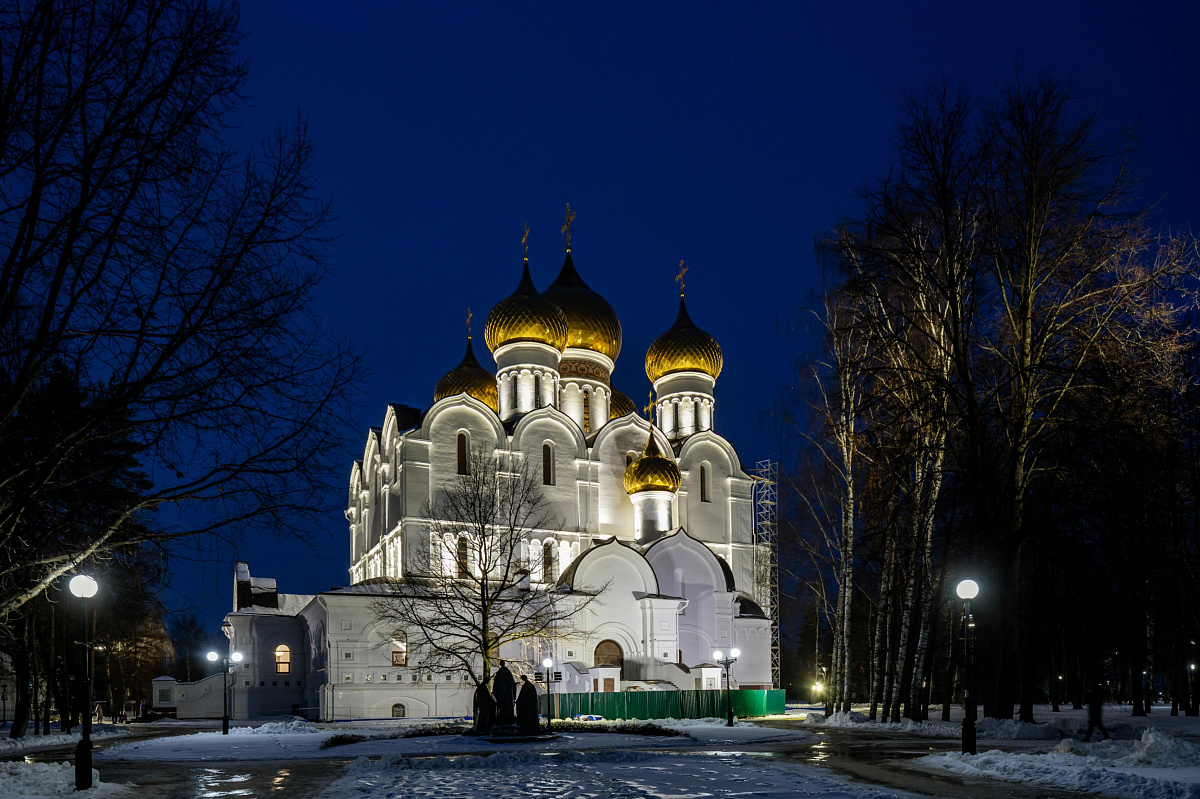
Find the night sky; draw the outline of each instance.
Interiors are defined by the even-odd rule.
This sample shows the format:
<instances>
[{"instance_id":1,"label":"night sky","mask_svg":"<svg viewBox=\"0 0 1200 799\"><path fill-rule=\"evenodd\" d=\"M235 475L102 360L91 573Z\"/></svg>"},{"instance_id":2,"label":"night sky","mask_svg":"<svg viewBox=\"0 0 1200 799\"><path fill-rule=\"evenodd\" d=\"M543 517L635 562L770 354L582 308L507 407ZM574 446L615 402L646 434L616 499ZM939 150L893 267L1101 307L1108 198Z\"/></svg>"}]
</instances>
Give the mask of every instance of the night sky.
<instances>
[{"instance_id":1,"label":"night sky","mask_svg":"<svg viewBox=\"0 0 1200 799\"><path fill-rule=\"evenodd\" d=\"M564 203L574 209L573 256L583 278L612 304L621 318L625 339L612 382L641 406L646 400L645 350L675 319L677 262L686 260L689 312L723 347L726 365L716 385L715 429L735 444L746 466L786 451L765 415L789 378L796 345L784 331L820 284L813 240L856 209L856 189L887 168L900 99L943 77L983 97L1021 76L1051 75L1101 109L1103 131L1137 124L1142 201L1157 206L1155 223L1167 229L1200 224L1200 4L1193 2L668 4L307 2L303 0L244 0L242 16L251 63L247 109L235 118L234 141L247 146L302 116L315 143L318 187L334 201L340 237L316 308L329 331L364 350L372 372L362 381L338 501L369 426L381 424L388 401L428 408L436 381L461 359L467 306L474 310L477 356L494 369L481 335L486 312L518 285L523 224L530 224L530 267L539 290L551 283L562 263ZM242 541L236 551L208 548L173 563L168 607L196 613L215 636L231 599L233 558L249 559L254 575L278 577L281 592L312 593L348 583L348 525L338 511L307 546L288 538Z\"/></svg>"}]
</instances>

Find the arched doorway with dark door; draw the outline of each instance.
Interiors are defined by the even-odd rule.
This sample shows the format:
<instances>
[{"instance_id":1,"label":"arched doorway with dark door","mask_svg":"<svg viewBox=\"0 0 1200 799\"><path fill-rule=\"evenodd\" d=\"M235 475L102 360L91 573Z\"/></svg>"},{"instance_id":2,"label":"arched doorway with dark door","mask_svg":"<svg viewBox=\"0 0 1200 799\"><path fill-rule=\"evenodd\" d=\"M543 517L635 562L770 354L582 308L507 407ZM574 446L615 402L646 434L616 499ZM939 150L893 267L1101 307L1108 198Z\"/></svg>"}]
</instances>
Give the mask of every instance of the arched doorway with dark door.
<instances>
[{"instance_id":1,"label":"arched doorway with dark door","mask_svg":"<svg viewBox=\"0 0 1200 799\"><path fill-rule=\"evenodd\" d=\"M599 666L606 665L615 666L620 668L620 678L624 680L623 655L623 651L620 645L616 641L607 639L600 642L596 647L594 651L593 666Z\"/></svg>"}]
</instances>

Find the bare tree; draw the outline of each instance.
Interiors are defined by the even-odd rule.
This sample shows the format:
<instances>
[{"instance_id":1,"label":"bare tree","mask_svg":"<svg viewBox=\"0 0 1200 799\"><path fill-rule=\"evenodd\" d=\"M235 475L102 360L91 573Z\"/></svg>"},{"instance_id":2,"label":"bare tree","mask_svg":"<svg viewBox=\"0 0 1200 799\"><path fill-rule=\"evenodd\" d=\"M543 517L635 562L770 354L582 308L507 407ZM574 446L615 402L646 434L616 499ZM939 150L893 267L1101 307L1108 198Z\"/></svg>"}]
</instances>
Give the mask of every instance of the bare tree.
<instances>
[{"instance_id":1,"label":"bare tree","mask_svg":"<svg viewBox=\"0 0 1200 799\"><path fill-rule=\"evenodd\" d=\"M0 621L85 560L142 541L260 529L301 530L333 501L329 483L357 360L344 345L322 336L309 301L324 272L329 207L315 197L309 170L311 148L303 126L276 135L253 154L238 154L223 138L246 75L235 8L217 0L30 0L6 4L0 17L0 402L0 518ZM107 447L127 449L151 483L82 536L73 534L70 499L112 478L112 471L70 472L81 450L102 451ZM60 366L77 376L84 401L35 447L27 447L29 409L49 371ZM168 506L175 509L159 526L144 524L147 512Z\"/></svg>"},{"instance_id":2,"label":"bare tree","mask_svg":"<svg viewBox=\"0 0 1200 799\"><path fill-rule=\"evenodd\" d=\"M391 592L372 601L373 616L384 628L402 631L411 657L418 657L421 667L462 669L476 685L488 682L505 644L540 646L544 642L578 635L582 614L602 596L607 586L541 589L530 584L530 558L542 558L542 552L529 552L530 537L547 535L561 527L542 491L540 475L534 476L522 460L502 465L491 448L475 447L470 453L468 470L437 496L424 513L430 544L417 558L415 574L390 582Z\"/></svg>"}]
</instances>

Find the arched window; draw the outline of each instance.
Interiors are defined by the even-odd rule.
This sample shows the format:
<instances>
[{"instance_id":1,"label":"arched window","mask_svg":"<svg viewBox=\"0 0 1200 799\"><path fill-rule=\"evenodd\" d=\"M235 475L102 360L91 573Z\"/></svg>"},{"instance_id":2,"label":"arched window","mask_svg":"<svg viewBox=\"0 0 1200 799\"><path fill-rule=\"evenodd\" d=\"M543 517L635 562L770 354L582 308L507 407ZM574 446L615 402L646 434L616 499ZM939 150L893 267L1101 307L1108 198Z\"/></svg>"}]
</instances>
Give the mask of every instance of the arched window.
<instances>
[{"instance_id":1,"label":"arched window","mask_svg":"<svg viewBox=\"0 0 1200 799\"><path fill-rule=\"evenodd\" d=\"M554 549L553 542L549 539L543 544L542 557L542 565L543 579L548 583L552 578L554 555Z\"/></svg>"},{"instance_id":2,"label":"arched window","mask_svg":"<svg viewBox=\"0 0 1200 799\"><path fill-rule=\"evenodd\" d=\"M555 485L553 449L552 445L548 442L543 444L542 453L542 459L543 485Z\"/></svg>"},{"instance_id":3,"label":"arched window","mask_svg":"<svg viewBox=\"0 0 1200 799\"><path fill-rule=\"evenodd\" d=\"M708 468L706 464L701 464L699 473L700 487L700 494L701 502L711 502L711 497Z\"/></svg>"},{"instance_id":4,"label":"arched window","mask_svg":"<svg viewBox=\"0 0 1200 799\"><path fill-rule=\"evenodd\" d=\"M460 432L457 437L457 473L461 475L466 475L470 473L469 456L469 446L468 437L465 432Z\"/></svg>"},{"instance_id":5,"label":"arched window","mask_svg":"<svg viewBox=\"0 0 1200 799\"><path fill-rule=\"evenodd\" d=\"M518 383L517 374L514 373L509 375L509 380L511 387L511 407L515 412L518 407Z\"/></svg>"},{"instance_id":6,"label":"arched window","mask_svg":"<svg viewBox=\"0 0 1200 799\"><path fill-rule=\"evenodd\" d=\"M466 537L460 536L457 541L456 560L457 576L460 578L466 578L470 576L469 565L469 556L468 543Z\"/></svg>"},{"instance_id":7,"label":"arched window","mask_svg":"<svg viewBox=\"0 0 1200 799\"><path fill-rule=\"evenodd\" d=\"M534 379L534 407L538 408L542 407L542 380L540 374L535 374Z\"/></svg>"},{"instance_id":8,"label":"arched window","mask_svg":"<svg viewBox=\"0 0 1200 799\"><path fill-rule=\"evenodd\" d=\"M635 459L636 455L632 452L627 452L625 459L625 464L627 468L632 464Z\"/></svg>"},{"instance_id":9,"label":"arched window","mask_svg":"<svg viewBox=\"0 0 1200 799\"><path fill-rule=\"evenodd\" d=\"M406 633L402 630L395 630L391 637L391 661L393 666L402 667L407 666L407 640Z\"/></svg>"},{"instance_id":10,"label":"arched window","mask_svg":"<svg viewBox=\"0 0 1200 799\"><path fill-rule=\"evenodd\" d=\"M286 645L279 645L275 651L275 669L277 674L290 674L290 648Z\"/></svg>"},{"instance_id":11,"label":"arched window","mask_svg":"<svg viewBox=\"0 0 1200 799\"><path fill-rule=\"evenodd\" d=\"M394 718L406 718L406 706L401 703L392 704L391 711L391 716Z\"/></svg>"},{"instance_id":12,"label":"arched window","mask_svg":"<svg viewBox=\"0 0 1200 799\"><path fill-rule=\"evenodd\" d=\"M583 393L583 430L585 434L590 432L590 399L591 393L589 390L585 389Z\"/></svg>"}]
</instances>

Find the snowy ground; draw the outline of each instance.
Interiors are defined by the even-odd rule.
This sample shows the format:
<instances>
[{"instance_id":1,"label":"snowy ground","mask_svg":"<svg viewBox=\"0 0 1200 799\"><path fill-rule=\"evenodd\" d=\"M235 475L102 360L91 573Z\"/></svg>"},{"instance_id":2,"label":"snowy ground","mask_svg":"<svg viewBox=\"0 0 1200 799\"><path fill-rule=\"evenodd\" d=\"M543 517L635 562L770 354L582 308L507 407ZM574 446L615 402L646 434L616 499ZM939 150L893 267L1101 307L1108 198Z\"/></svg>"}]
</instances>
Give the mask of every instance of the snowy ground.
<instances>
[{"instance_id":1,"label":"snowy ground","mask_svg":"<svg viewBox=\"0 0 1200 799\"><path fill-rule=\"evenodd\" d=\"M0 757L7 755L43 749L75 745L80 739L80 731L77 726L74 732L66 734L60 733L53 733L46 735L35 735L28 733L23 737L15 739L9 738L7 729L0 738ZM91 738L96 741L121 737L130 734L131 730L128 725L93 724ZM0 792L0 798L6 795Z\"/></svg>"},{"instance_id":2,"label":"snowy ground","mask_svg":"<svg viewBox=\"0 0 1200 799\"><path fill-rule=\"evenodd\" d=\"M97 769L92 770L94 788L82 793L75 793L74 768L70 763L33 763L17 761L13 762L0 762L0 797L7 799L40 799L51 797L75 795L89 799L104 799L108 797L124 797L129 795L129 790L123 786L101 783Z\"/></svg>"},{"instance_id":3,"label":"snowy ground","mask_svg":"<svg viewBox=\"0 0 1200 799\"><path fill-rule=\"evenodd\" d=\"M95 760L142 760L170 762L331 758L376 757L387 755L414 757L437 755L466 755L497 752L518 752L528 750L530 744L502 744L460 735L440 735L404 738L392 737L395 732L416 726L421 722L324 725L294 721L263 724L256 727L233 727L227 737L215 731L137 741L110 747L96 753ZM657 723L680 728L688 737L663 737L606 733L563 733L555 740L538 745L539 751L559 752L571 750L671 748L693 746L721 746L759 744L772 741L803 739L807 733L759 727L746 722L729 729L719 719L703 720L665 720ZM362 742L322 749L322 743L333 736L348 733L368 738Z\"/></svg>"},{"instance_id":4,"label":"snowy ground","mask_svg":"<svg viewBox=\"0 0 1200 799\"><path fill-rule=\"evenodd\" d=\"M623 751L569 752L556 754L504 753L487 756L414 760L392 755L373 762L363 758L347 767L346 774L328 787L324 797L354 796L358 799L471 799L501 796L516 799L551 797L558 799L645 799L649 797L811 797L819 799L880 799L912 795L851 784L811 767L778 764L764 758L726 752L667 754Z\"/></svg>"}]
</instances>

